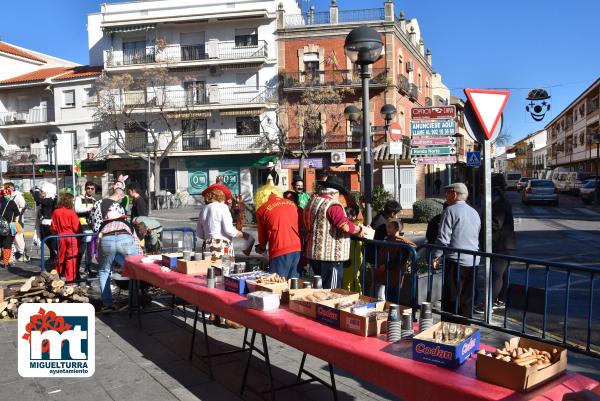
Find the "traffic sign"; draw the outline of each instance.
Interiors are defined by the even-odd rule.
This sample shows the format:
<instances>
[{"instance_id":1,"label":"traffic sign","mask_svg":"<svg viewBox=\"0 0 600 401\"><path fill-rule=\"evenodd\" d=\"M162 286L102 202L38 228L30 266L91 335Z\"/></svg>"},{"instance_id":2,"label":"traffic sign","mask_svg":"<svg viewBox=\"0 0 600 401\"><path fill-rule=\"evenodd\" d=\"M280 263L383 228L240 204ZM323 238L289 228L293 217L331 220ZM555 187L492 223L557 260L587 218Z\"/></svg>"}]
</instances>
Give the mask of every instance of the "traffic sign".
<instances>
[{"instance_id":1,"label":"traffic sign","mask_svg":"<svg viewBox=\"0 0 600 401\"><path fill-rule=\"evenodd\" d=\"M456 147L437 147L415 148L411 148L411 156L430 155L451 155L456 154Z\"/></svg>"},{"instance_id":2,"label":"traffic sign","mask_svg":"<svg viewBox=\"0 0 600 401\"><path fill-rule=\"evenodd\" d=\"M467 152L467 161L466 165L470 167L480 167L481 163L481 152L477 151L475 152Z\"/></svg>"},{"instance_id":3,"label":"traffic sign","mask_svg":"<svg viewBox=\"0 0 600 401\"><path fill-rule=\"evenodd\" d=\"M501 131L503 124L503 116L501 115L499 122L496 126L492 135L490 139L486 140L485 134L477 117L470 102L468 100L465 104L464 111L464 120L465 128L469 136L476 142L482 143L487 141L491 142L495 142Z\"/></svg>"},{"instance_id":4,"label":"traffic sign","mask_svg":"<svg viewBox=\"0 0 600 401\"><path fill-rule=\"evenodd\" d=\"M411 138L411 146L419 146L442 145L452 145L456 144L456 138L452 137L434 137L430 138L426 137Z\"/></svg>"},{"instance_id":5,"label":"traffic sign","mask_svg":"<svg viewBox=\"0 0 600 401\"><path fill-rule=\"evenodd\" d=\"M454 119L456 116L456 108L453 104L448 106L434 107L416 107L411 109L411 119Z\"/></svg>"},{"instance_id":6,"label":"traffic sign","mask_svg":"<svg viewBox=\"0 0 600 401\"><path fill-rule=\"evenodd\" d=\"M504 108L510 95L510 91L477 89L464 89L465 93L482 128L486 139L490 140L501 117Z\"/></svg>"},{"instance_id":7,"label":"traffic sign","mask_svg":"<svg viewBox=\"0 0 600 401\"><path fill-rule=\"evenodd\" d=\"M402 130L400 124L396 122L392 122L390 126L389 132L390 138L393 141L400 141L402 138Z\"/></svg>"},{"instance_id":8,"label":"traffic sign","mask_svg":"<svg viewBox=\"0 0 600 401\"><path fill-rule=\"evenodd\" d=\"M411 163L415 165L420 164L455 164L457 160L456 161L456 156L440 156L436 157L415 157L411 158Z\"/></svg>"},{"instance_id":9,"label":"traffic sign","mask_svg":"<svg viewBox=\"0 0 600 401\"><path fill-rule=\"evenodd\" d=\"M420 121L411 121L411 134L414 138L414 136L453 136L456 132L456 128L455 121L450 119L442 119L444 120Z\"/></svg>"},{"instance_id":10,"label":"traffic sign","mask_svg":"<svg viewBox=\"0 0 600 401\"><path fill-rule=\"evenodd\" d=\"M389 142L389 151L390 155L402 155L403 151L403 143L401 142L397 142L393 141L395 142Z\"/></svg>"}]
</instances>

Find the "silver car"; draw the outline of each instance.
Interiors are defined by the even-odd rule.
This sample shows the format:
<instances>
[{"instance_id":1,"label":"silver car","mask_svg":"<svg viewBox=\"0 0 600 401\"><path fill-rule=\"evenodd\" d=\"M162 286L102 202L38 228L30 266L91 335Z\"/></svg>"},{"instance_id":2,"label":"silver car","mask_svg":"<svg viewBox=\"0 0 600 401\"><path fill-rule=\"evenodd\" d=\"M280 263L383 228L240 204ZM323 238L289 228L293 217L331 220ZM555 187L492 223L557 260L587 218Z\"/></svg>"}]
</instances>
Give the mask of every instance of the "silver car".
<instances>
[{"instance_id":1,"label":"silver car","mask_svg":"<svg viewBox=\"0 0 600 401\"><path fill-rule=\"evenodd\" d=\"M559 198L558 191L554 184L551 180L530 179L522 195L522 202L527 205L533 202L544 202L549 203L557 207L559 203Z\"/></svg>"},{"instance_id":2,"label":"silver car","mask_svg":"<svg viewBox=\"0 0 600 401\"><path fill-rule=\"evenodd\" d=\"M517 191L519 191L519 192L524 189L527 185L528 181L532 179L532 177L522 177L517 183Z\"/></svg>"}]
</instances>

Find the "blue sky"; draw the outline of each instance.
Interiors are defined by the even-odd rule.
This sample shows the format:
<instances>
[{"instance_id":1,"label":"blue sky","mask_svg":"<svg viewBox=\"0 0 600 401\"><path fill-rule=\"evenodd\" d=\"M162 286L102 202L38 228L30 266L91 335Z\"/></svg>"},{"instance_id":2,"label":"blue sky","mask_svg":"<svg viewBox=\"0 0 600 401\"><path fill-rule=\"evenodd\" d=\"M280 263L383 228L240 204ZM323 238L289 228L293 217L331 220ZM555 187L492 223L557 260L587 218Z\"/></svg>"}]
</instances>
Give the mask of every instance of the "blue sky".
<instances>
[{"instance_id":1,"label":"blue sky","mask_svg":"<svg viewBox=\"0 0 600 401\"><path fill-rule=\"evenodd\" d=\"M511 88L511 97L505 111L505 126L515 140L544 126L600 75L600 25L597 20L600 13L600 1L588 0L548 0L540 1L514 0L491 1L473 0L446 1L436 0L395 0L397 14L402 9L408 18L418 18L426 46L432 49L434 69L442 74L444 81L454 95L464 97L462 89L466 87L483 88ZM4 2L0 16L0 37L5 41L80 63L88 63L86 20L88 13L99 11L100 2L96 0L13 0ZM537 87L545 87L551 94L552 109L542 122L535 123L525 111L525 100L528 90ZM338 0L338 6L343 9L383 7L383 0ZM326 10L331 0L310 0L318 11Z\"/></svg>"}]
</instances>

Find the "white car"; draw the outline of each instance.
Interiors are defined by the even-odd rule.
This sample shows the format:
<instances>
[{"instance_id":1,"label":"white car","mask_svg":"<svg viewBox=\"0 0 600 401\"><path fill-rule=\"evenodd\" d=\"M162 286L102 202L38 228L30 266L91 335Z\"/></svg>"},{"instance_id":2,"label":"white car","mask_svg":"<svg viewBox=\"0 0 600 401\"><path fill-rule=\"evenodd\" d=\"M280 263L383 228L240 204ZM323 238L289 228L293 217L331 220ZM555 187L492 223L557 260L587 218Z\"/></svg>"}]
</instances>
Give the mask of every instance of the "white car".
<instances>
[{"instance_id":1,"label":"white car","mask_svg":"<svg viewBox=\"0 0 600 401\"><path fill-rule=\"evenodd\" d=\"M507 189L517 189L517 184L522 177L522 174L519 172L507 172L505 175L505 179L507 187Z\"/></svg>"}]
</instances>

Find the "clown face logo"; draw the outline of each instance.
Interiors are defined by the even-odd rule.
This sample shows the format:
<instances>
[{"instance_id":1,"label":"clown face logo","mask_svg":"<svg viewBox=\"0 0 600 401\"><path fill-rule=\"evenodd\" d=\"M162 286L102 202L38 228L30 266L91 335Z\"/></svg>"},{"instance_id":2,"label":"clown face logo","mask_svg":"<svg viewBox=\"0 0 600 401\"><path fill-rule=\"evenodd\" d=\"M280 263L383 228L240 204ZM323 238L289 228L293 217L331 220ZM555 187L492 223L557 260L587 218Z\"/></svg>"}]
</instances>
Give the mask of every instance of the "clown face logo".
<instances>
[{"instance_id":1,"label":"clown face logo","mask_svg":"<svg viewBox=\"0 0 600 401\"><path fill-rule=\"evenodd\" d=\"M551 108L550 101L550 97L545 89L532 89L528 94L527 100L526 111L530 113L531 117L536 121L541 121L544 119L545 115Z\"/></svg>"}]
</instances>

